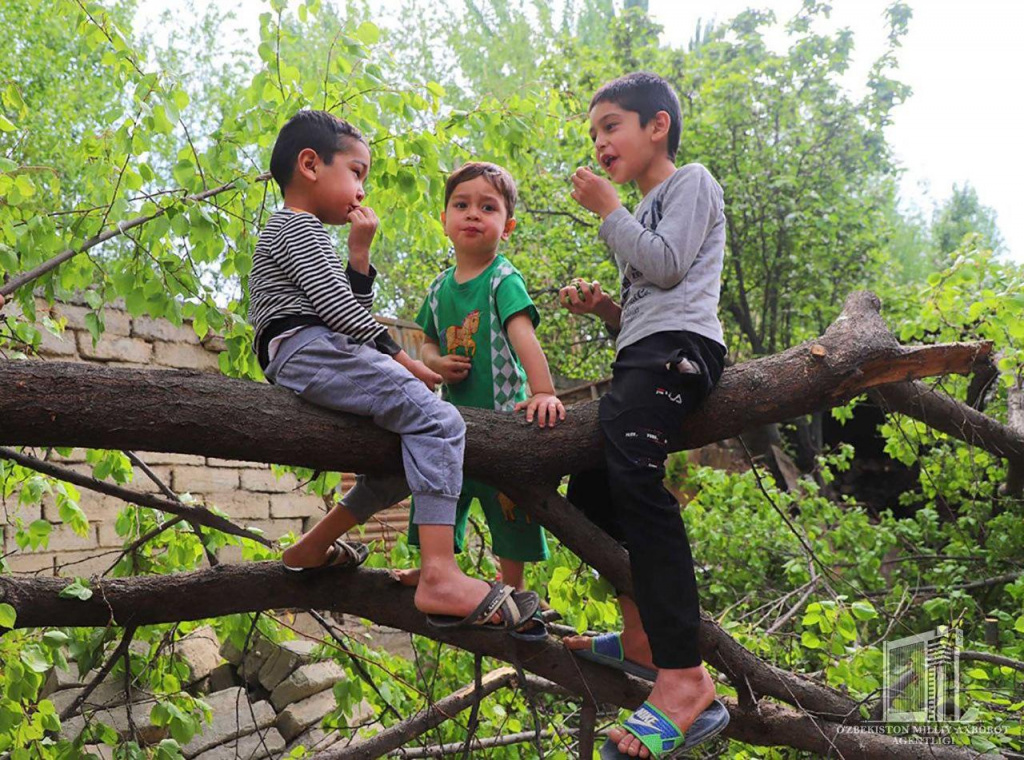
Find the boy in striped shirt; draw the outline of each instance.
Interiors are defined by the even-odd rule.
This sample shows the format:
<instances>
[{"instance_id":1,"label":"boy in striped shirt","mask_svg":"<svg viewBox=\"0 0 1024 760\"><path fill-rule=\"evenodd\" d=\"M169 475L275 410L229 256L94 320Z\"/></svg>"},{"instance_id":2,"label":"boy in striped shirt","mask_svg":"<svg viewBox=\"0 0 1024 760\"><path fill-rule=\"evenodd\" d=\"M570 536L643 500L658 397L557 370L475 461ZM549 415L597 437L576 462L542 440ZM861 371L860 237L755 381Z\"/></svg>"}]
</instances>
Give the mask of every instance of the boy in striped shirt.
<instances>
[{"instance_id":1,"label":"boy in striped shirt","mask_svg":"<svg viewBox=\"0 0 1024 760\"><path fill-rule=\"evenodd\" d=\"M254 346L268 382L283 386L316 406L372 417L376 424L401 436L405 477L377 478L362 476L339 504L282 555L286 568L297 571L340 565L354 567L366 559L366 546L338 539L342 534L412 491L417 503L416 519L421 540L421 575L414 602L432 624L447 627L495 624L510 630L527 624L539 605L537 594L466 577L456 565L453 548L456 504L461 493L465 426L457 410L431 392L441 377L403 351L371 315L375 273L368 251L379 222L371 209L362 206L365 179L371 162L368 146L358 131L343 120L321 111L300 111L280 131L271 157L271 173L283 192L284 207L273 214L260 234L251 271L249 319L255 330ZM348 266L344 268L323 225L350 225Z\"/></svg>"}]
</instances>

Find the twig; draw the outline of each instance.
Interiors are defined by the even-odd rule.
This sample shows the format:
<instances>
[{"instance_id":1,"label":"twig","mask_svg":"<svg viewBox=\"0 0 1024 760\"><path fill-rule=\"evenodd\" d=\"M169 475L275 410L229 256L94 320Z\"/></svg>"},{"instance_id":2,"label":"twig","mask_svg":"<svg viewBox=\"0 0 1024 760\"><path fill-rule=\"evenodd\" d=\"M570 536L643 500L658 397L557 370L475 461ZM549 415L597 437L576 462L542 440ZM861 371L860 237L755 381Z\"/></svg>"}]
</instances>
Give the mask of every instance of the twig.
<instances>
[{"instance_id":1,"label":"twig","mask_svg":"<svg viewBox=\"0 0 1024 760\"><path fill-rule=\"evenodd\" d=\"M464 742L451 743L408 748L400 748L392 751L389 756L409 759L420 758L443 757L447 755L456 753L464 746ZM500 736L488 737L474 739L470 748L473 752L533 741L535 736L534 731L525 731ZM547 739L554 737L556 732L547 730L542 733L542 738ZM571 735L576 733L576 729L569 729L564 732ZM580 757L591 757L581 753Z\"/></svg>"},{"instance_id":2,"label":"twig","mask_svg":"<svg viewBox=\"0 0 1024 760\"><path fill-rule=\"evenodd\" d=\"M65 721L77 712L88 698L111 671L119 658L124 655L127 651L136 630L136 627L129 627L124 630L122 638L114 652L89 683L67 708L61 712L59 717L61 721Z\"/></svg>"},{"instance_id":3,"label":"twig","mask_svg":"<svg viewBox=\"0 0 1024 760\"><path fill-rule=\"evenodd\" d=\"M68 248L42 264L12 279L0 287L0 295L9 295L23 286L56 268L79 253L84 252L106 241L124 234L128 230L158 218L166 213L166 208L162 208L152 214L136 217L126 222L118 222L114 228L93 236L78 247ZM231 181L216 188L199 193L185 196L183 201L201 201L229 190L235 189L235 181ZM266 182L271 176L268 171L256 176L256 182Z\"/></svg>"},{"instance_id":4,"label":"twig","mask_svg":"<svg viewBox=\"0 0 1024 760\"><path fill-rule=\"evenodd\" d=\"M985 662L1015 669L1024 673L1024 662L1000 655L972 650L960 650L959 655L961 660Z\"/></svg>"},{"instance_id":5,"label":"twig","mask_svg":"<svg viewBox=\"0 0 1024 760\"><path fill-rule=\"evenodd\" d=\"M176 502L185 506L180 497L168 486L162 480L140 457L131 451L124 451L126 455L132 463L139 467L148 478L169 498ZM212 550L207 547L204 536L199 526L189 519L188 524L197 537L211 567L215 567L221 563Z\"/></svg>"},{"instance_id":6,"label":"twig","mask_svg":"<svg viewBox=\"0 0 1024 760\"><path fill-rule=\"evenodd\" d=\"M812 579L806 590L797 602L783 615L767 629L766 634L771 635L780 630L803 606L807 600L816 589L818 581L820 577L815 571L812 564Z\"/></svg>"},{"instance_id":7,"label":"twig","mask_svg":"<svg viewBox=\"0 0 1024 760\"><path fill-rule=\"evenodd\" d=\"M373 690L384 705L386 710L391 713L400 721L403 716L385 698L374 680L354 653L350 650L331 624L316 610L309 610L310 614L333 639L340 650L347 655L354 668L360 676Z\"/></svg>"},{"instance_id":8,"label":"twig","mask_svg":"<svg viewBox=\"0 0 1024 760\"><path fill-rule=\"evenodd\" d=\"M0 458L10 459L23 466L77 486L116 497L137 505L147 507L180 516L195 523L233 535L249 539L268 547L273 547L272 543L263 537L235 525L228 520L203 507L185 505L152 495L109 484L81 474L69 469L25 455L5 447L0 447Z\"/></svg>"},{"instance_id":9,"label":"twig","mask_svg":"<svg viewBox=\"0 0 1024 760\"><path fill-rule=\"evenodd\" d=\"M594 745L594 736L596 724L597 710L596 706L592 703L584 703L581 707L580 714L579 733L578 750L580 758L588 760L593 757Z\"/></svg>"},{"instance_id":10,"label":"twig","mask_svg":"<svg viewBox=\"0 0 1024 760\"><path fill-rule=\"evenodd\" d=\"M471 745L474 740L479 721L479 711L481 700L480 695L482 691L482 667L483 655L477 654L474 659L474 690L476 697L473 703L468 724L467 736L464 745L463 760L469 760Z\"/></svg>"},{"instance_id":11,"label":"twig","mask_svg":"<svg viewBox=\"0 0 1024 760\"><path fill-rule=\"evenodd\" d=\"M516 676L515 668L503 667L490 673L483 678L479 693L473 686L467 686L444 698L408 719L377 734L369 740L340 749L329 749L314 756L312 760L372 760L387 754L445 721L472 705L475 700L483 698L513 682Z\"/></svg>"},{"instance_id":12,"label":"twig","mask_svg":"<svg viewBox=\"0 0 1024 760\"><path fill-rule=\"evenodd\" d=\"M101 576L107 576L125 556L138 550L141 546L180 522L184 521L183 517L178 516L164 522L144 534L122 550L108 568L104 570Z\"/></svg>"}]
</instances>

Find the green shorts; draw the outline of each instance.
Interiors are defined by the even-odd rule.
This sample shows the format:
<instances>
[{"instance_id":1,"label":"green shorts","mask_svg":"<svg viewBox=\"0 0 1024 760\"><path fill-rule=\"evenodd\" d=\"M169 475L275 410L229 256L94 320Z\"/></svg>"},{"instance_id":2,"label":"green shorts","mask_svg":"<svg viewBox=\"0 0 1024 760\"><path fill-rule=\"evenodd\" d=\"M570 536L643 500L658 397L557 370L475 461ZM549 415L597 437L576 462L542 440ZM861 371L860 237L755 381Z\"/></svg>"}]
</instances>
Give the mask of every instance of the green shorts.
<instances>
[{"instance_id":1,"label":"green shorts","mask_svg":"<svg viewBox=\"0 0 1024 760\"><path fill-rule=\"evenodd\" d=\"M454 536L456 553L463 551L470 505L475 498L481 505L491 534L492 548L495 555L501 558L526 562L545 560L550 557L544 531L541 525L535 522L495 488L472 480L465 480L457 506ZM418 528L413 522L414 502L410 514L408 541L411 546L419 546Z\"/></svg>"}]
</instances>

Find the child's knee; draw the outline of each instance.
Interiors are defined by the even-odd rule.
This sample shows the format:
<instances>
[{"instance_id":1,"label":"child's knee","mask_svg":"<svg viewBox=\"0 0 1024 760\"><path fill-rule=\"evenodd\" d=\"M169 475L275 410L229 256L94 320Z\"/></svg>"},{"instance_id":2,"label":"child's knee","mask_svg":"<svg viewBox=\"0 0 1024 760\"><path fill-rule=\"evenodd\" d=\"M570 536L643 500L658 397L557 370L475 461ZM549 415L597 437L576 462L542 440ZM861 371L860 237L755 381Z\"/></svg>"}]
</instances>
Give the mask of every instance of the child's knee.
<instances>
[{"instance_id":1,"label":"child's knee","mask_svg":"<svg viewBox=\"0 0 1024 760\"><path fill-rule=\"evenodd\" d=\"M456 407L448 403L441 403L437 417L437 421L440 429L441 436L447 440L462 441L465 439L466 429L466 425L464 420Z\"/></svg>"}]
</instances>

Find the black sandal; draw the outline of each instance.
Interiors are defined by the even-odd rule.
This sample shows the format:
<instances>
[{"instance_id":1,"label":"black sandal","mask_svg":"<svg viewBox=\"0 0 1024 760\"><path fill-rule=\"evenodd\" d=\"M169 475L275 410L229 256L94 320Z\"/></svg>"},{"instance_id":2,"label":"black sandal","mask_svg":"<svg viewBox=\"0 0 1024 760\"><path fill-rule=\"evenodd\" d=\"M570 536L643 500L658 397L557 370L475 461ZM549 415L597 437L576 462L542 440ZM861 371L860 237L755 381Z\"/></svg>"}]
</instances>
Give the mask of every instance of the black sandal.
<instances>
[{"instance_id":1,"label":"black sandal","mask_svg":"<svg viewBox=\"0 0 1024 760\"><path fill-rule=\"evenodd\" d=\"M473 630L506 631L511 632L536 626L539 621L533 617L540 607L540 597L533 591L517 592L514 587L495 582L488 593L475 610L463 618L449 615L431 614L426 615L428 624L442 630ZM500 612L500 620L496 623L489 622L494 614Z\"/></svg>"},{"instance_id":2,"label":"black sandal","mask_svg":"<svg viewBox=\"0 0 1024 760\"><path fill-rule=\"evenodd\" d=\"M360 542L348 542L338 539L328 548L324 561L320 565L309 567L291 567L283 563L286 570L297 573L307 572L334 567L353 569L363 564L368 557L369 551L368 546Z\"/></svg>"}]
</instances>

